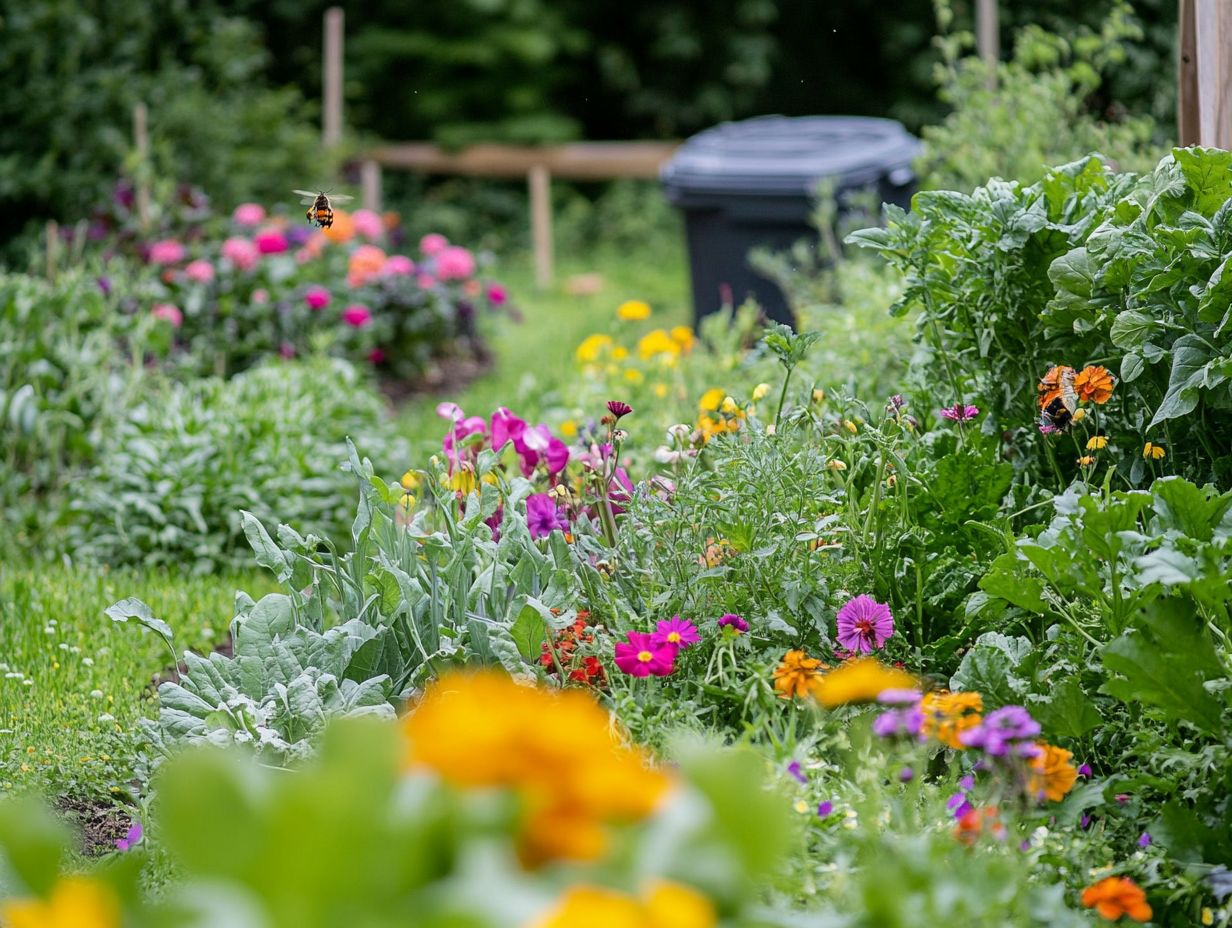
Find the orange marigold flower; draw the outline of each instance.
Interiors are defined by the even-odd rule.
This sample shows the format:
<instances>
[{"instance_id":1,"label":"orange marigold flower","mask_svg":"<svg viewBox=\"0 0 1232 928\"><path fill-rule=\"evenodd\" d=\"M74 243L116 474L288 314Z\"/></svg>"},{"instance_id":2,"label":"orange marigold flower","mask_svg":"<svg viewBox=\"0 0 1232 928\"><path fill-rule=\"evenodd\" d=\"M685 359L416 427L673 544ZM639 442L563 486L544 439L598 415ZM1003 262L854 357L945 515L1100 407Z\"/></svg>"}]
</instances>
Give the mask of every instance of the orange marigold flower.
<instances>
[{"instance_id":1,"label":"orange marigold flower","mask_svg":"<svg viewBox=\"0 0 1232 928\"><path fill-rule=\"evenodd\" d=\"M780 698L789 699L797 696L802 697L809 694L811 685L824 665L819 659L809 658L803 650L790 650L785 655L782 662L773 674L775 689L780 693Z\"/></svg>"},{"instance_id":2,"label":"orange marigold flower","mask_svg":"<svg viewBox=\"0 0 1232 928\"><path fill-rule=\"evenodd\" d=\"M1088 366L1075 375L1073 383L1075 391L1078 395L1080 402L1092 402L1098 405L1102 405L1108 401L1113 393L1114 383L1112 375L1103 366Z\"/></svg>"},{"instance_id":3,"label":"orange marigold flower","mask_svg":"<svg viewBox=\"0 0 1232 928\"><path fill-rule=\"evenodd\" d=\"M927 737L934 738L954 749L961 750L966 749L959 738L962 733L978 725L982 717L982 696L976 692L960 692L937 691L924 694L920 703L923 716L922 733Z\"/></svg>"},{"instance_id":4,"label":"orange marigold flower","mask_svg":"<svg viewBox=\"0 0 1232 928\"><path fill-rule=\"evenodd\" d=\"M1102 918L1114 921L1126 915L1137 922L1146 922L1152 918L1152 910L1146 900L1144 891L1131 880L1125 877L1112 877L1103 879L1083 890L1082 904L1089 908L1094 908Z\"/></svg>"},{"instance_id":5,"label":"orange marigold flower","mask_svg":"<svg viewBox=\"0 0 1232 928\"><path fill-rule=\"evenodd\" d=\"M1073 788L1077 779L1077 769L1070 763L1072 752L1046 743L1036 743L1042 752L1031 762L1032 772L1028 784L1028 791L1042 799L1055 802L1060 801Z\"/></svg>"}]
</instances>

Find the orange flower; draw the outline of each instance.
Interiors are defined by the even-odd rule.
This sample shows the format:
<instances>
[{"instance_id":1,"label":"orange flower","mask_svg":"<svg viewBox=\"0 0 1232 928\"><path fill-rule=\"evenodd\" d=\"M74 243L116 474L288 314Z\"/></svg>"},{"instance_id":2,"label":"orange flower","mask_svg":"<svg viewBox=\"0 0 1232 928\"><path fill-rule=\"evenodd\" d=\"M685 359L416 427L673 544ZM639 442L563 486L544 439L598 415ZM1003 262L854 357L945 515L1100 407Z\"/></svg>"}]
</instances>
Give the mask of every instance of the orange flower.
<instances>
[{"instance_id":1,"label":"orange flower","mask_svg":"<svg viewBox=\"0 0 1232 928\"><path fill-rule=\"evenodd\" d=\"M1029 792L1049 801L1060 801L1075 785L1077 778L1077 770L1070 762L1073 752L1045 743L1036 743L1042 753L1032 760L1031 766L1033 771L1028 783Z\"/></svg>"},{"instance_id":2,"label":"orange flower","mask_svg":"<svg viewBox=\"0 0 1232 928\"><path fill-rule=\"evenodd\" d=\"M782 662L773 674L775 688L779 693L781 698L788 699L798 696L802 697L808 694L813 683L824 666L819 659L810 658L801 650L791 650L786 653Z\"/></svg>"},{"instance_id":3,"label":"orange flower","mask_svg":"<svg viewBox=\"0 0 1232 928\"><path fill-rule=\"evenodd\" d=\"M1124 877L1108 877L1084 889L1082 896L1082 904L1089 908L1095 908L1102 918L1114 921L1125 915L1138 922L1147 922L1152 916L1152 910L1146 900L1144 891L1131 880Z\"/></svg>"},{"instance_id":4,"label":"orange flower","mask_svg":"<svg viewBox=\"0 0 1232 928\"><path fill-rule=\"evenodd\" d=\"M353 287L361 286L370 279L380 274L386 262L386 253L381 249L373 245L360 245L350 256L347 279L349 285Z\"/></svg>"},{"instance_id":5,"label":"orange flower","mask_svg":"<svg viewBox=\"0 0 1232 928\"><path fill-rule=\"evenodd\" d=\"M971 809L960 817L954 831L954 837L968 845L974 845L982 835L986 833L999 841L1005 841L1008 832L1005 825L999 818L997 807L985 807L977 809Z\"/></svg>"},{"instance_id":6,"label":"orange flower","mask_svg":"<svg viewBox=\"0 0 1232 928\"><path fill-rule=\"evenodd\" d=\"M981 722L982 696L975 692L957 692L938 691L925 693L921 701L923 720L922 732L925 736L934 738L954 749L961 750L965 748L959 737L961 733L977 726Z\"/></svg>"},{"instance_id":7,"label":"orange flower","mask_svg":"<svg viewBox=\"0 0 1232 928\"><path fill-rule=\"evenodd\" d=\"M1114 387L1113 377L1103 366L1087 366L1074 377L1073 386L1078 395L1080 402L1092 402L1099 405L1106 403L1111 397Z\"/></svg>"},{"instance_id":8,"label":"orange flower","mask_svg":"<svg viewBox=\"0 0 1232 928\"><path fill-rule=\"evenodd\" d=\"M1051 368L1039 382L1038 389L1041 394L1039 401L1040 409L1045 409L1054 400L1061 395L1066 384L1072 384L1075 375L1074 368L1067 366L1058 365Z\"/></svg>"},{"instance_id":9,"label":"orange flower","mask_svg":"<svg viewBox=\"0 0 1232 928\"><path fill-rule=\"evenodd\" d=\"M355 236L355 226L354 221L350 214L345 211L335 208L333 212L333 221L331 227L323 230L323 234L331 241L335 243L345 243Z\"/></svg>"}]
</instances>

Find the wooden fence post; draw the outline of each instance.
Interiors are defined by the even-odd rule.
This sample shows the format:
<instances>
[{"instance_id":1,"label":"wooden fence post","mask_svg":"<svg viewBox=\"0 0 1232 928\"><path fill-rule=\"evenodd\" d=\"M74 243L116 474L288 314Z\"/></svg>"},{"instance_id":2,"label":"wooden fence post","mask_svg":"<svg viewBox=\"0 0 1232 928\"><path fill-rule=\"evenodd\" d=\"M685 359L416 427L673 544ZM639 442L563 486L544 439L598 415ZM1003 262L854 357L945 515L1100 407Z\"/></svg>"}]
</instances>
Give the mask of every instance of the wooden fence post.
<instances>
[{"instance_id":1,"label":"wooden fence post","mask_svg":"<svg viewBox=\"0 0 1232 928\"><path fill-rule=\"evenodd\" d=\"M377 212L381 211L382 191L382 171L380 163L371 159L365 159L360 165L361 201L363 208Z\"/></svg>"},{"instance_id":2,"label":"wooden fence post","mask_svg":"<svg viewBox=\"0 0 1232 928\"><path fill-rule=\"evenodd\" d=\"M535 165L529 171L528 178L531 212L532 241L534 257L536 285L541 289L546 289L552 285L553 271L552 211L551 206L550 173L545 165Z\"/></svg>"},{"instance_id":3,"label":"wooden fence post","mask_svg":"<svg viewBox=\"0 0 1232 928\"><path fill-rule=\"evenodd\" d=\"M344 11L339 7L331 7L324 13L322 140L327 147L337 144L342 138L342 108Z\"/></svg>"},{"instance_id":4,"label":"wooden fence post","mask_svg":"<svg viewBox=\"0 0 1232 928\"><path fill-rule=\"evenodd\" d=\"M1192 0L1194 7L1194 35L1197 58L1196 62L1198 95L1197 106L1198 128L1198 143L1207 147L1232 148L1232 51L1228 48L1232 39L1232 5L1226 0ZM1182 21L1182 38L1184 34L1184 22Z\"/></svg>"},{"instance_id":5,"label":"wooden fence post","mask_svg":"<svg viewBox=\"0 0 1232 928\"><path fill-rule=\"evenodd\" d=\"M144 102L137 102L133 109L133 128L134 142L138 157L138 164L135 172L136 180L135 199L139 223L143 230L148 228L150 220L150 193L148 181L149 155L148 111Z\"/></svg>"},{"instance_id":6,"label":"wooden fence post","mask_svg":"<svg viewBox=\"0 0 1232 928\"><path fill-rule=\"evenodd\" d=\"M1178 38L1179 42L1178 57L1177 127L1179 146L1186 147L1198 144L1200 135L1199 108L1199 92L1195 0L1179 0Z\"/></svg>"},{"instance_id":7,"label":"wooden fence post","mask_svg":"<svg viewBox=\"0 0 1232 928\"><path fill-rule=\"evenodd\" d=\"M997 0L978 0L975 13L977 50L987 69L986 85L990 90L996 87L996 69L1000 58L999 35L999 15Z\"/></svg>"}]
</instances>

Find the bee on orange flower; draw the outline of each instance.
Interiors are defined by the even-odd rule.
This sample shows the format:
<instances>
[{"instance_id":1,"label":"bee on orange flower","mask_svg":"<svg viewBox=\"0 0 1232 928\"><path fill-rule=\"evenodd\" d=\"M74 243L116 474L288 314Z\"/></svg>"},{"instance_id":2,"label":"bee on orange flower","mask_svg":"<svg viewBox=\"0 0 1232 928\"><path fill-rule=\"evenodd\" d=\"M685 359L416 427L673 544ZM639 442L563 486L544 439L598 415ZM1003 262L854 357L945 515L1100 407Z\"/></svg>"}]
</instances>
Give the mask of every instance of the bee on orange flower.
<instances>
[{"instance_id":1,"label":"bee on orange flower","mask_svg":"<svg viewBox=\"0 0 1232 928\"><path fill-rule=\"evenodd\" d=\"M1076 372L1072 367L1059 365L1051 368L1040 381L1038 388L1040 392L1041 426L1065 431L1072 423L1079 399L1074 383Z\"/></svg>"},{"instance_id":2,"label":"bee on orange flower","mask_svg":"<svg viewBox=\"0 0 1232 928\"><path fill-rule=\"evenodd\" d=\"M303 190L292 190L302 198L301 203L309 207L306 212L307 222L323 229L332 227L334 214L330 196L323 192L314 193ZM345 202L354 198L344 195L336 195L332 199L337 202Z\"/></svg>"}]
</instances>

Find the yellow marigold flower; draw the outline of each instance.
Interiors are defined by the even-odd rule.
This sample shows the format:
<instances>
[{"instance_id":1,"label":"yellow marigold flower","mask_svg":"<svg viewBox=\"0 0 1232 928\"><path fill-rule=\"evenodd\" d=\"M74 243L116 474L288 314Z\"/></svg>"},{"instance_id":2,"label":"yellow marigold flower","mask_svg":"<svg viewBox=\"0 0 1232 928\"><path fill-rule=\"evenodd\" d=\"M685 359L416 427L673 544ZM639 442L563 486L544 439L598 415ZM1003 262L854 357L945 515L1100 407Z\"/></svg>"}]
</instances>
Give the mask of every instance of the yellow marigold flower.
<instances>
[{"instance_id":1,"label":"yellow marigold flower","mask_svg":"<svg viewBox=\"0 0 1232 928\"><path fill-rule=\"evenodd\" d=\"M578 434L578 425L574 420L570 419L560 423L558 430L562 436L572 438Z\"/></svg>"},{"instance_id":2,"label":"yellow marigold flower","mask_svg":"<svg viewBox=\"0 0 1232 928\"><path fill-rule=\"evenodd\" d=\"M1088 439L1085 446L1087 450L1103 450L1108 445L1108 440L1106 436L1102 434L1098 434Z\"/></svg>"},{"instance_id":3,"label":"yellow marigold flower","mask_svg":"<svg viewBox=\"0 0 1232 928\"><path fill-rule=\"evenodd\" d=\"M1143 454L1143 458L1151 460L1159 460L1164 458L1166 454L1165 450L1162 446L1148 442L1144 445Z\"/></svg>"},{"instance_id":4,"label":"yellow marigold flower","mask_svg":"<svg viewBox=\"0 0 1232 928\"><path fill-rule=\"evenodd\" d=\"M922 733L958 750L966 749L959 737L962 733L978 725L982 717L982 696L976 692L960 692L936 691L925 693L921 701L923 717Z\"/></svg>"},{"instance_id":5,"label":"yellow marigold flower","mask_svg":"<svg viewBox=\"0 0 1232 928\"><path fill-rule=\"evenodd\" d=\"M617 314L619 319L627 321L639 321L647 319L651 314L651 308L649 304L643 301L637 300L632 300L622 303L617 309Z\"/></svg>"},{"instance_id":6,"label":"yellow marigold flower","mask_svg":"<svg viewBox=\"0 0 1232 928\"><path fill-rule=\"evenodd\" d=\"M753 388L752 397L752 401L759 401L768 395L771 389L769 384L765 383L760 383Z\"/></svg>"},{"instance_id":7,"label":"yellow marigold flower","mask_svg":"<svg viewBox=\"0 0 1232 928\"><path fill-rule=\"evenodd\" d=\"M410 769L429 769L446 782L458 788L508 788L518 796L525 808L519 853L528 866L558 859L595 859L606 847L605 825L612 821L638 820L652 813L672 783L666 774L649 767L649 758L641 749L625 747L613 729L609 714L582 690L551 690L519 685L499 671L484 671L472 674L450 672L431 685L402 725L407 741L405 764Z\"/></svg>"},{"instance_id":8,"label":"yellow marigold flower","mask_svg":"<svg viewBox=\"0 0 1232 928\"><path fill-rule=\"evenodd\" d=\"M414 490L420 485L421 479L414 471L408 470L401 477L400 483L403 488L408 491Z\"/></svg>"},{"instance_id":9,"label":"yellow marigold flower","mask_svg":"<svg viewBox=\"0 0 1232 928\"><path fill-rule=\"evenodd\" d=\"M629 352L626 347L617 345L611 349L611 357L616 361L622 361L628 358Z\"/></svg>"},{"instance_id":10,"label":"yellow marigold flower","mask_svg":"<svg viewBox=\"0 0 1232 928\"><path fill-rule=\"evenodd\" d=\"M61 877L46 900L25 898L0 902L0 922L9 928L119 928L121 921L120 904L113 890L107 885L88 876Z\"/></svg>"},{"instance_id":11,"label":"yellow marigold flower","mask_svg":"<svg viewBox=\"0 0 1232 928\"><path fill-rule=\"evenodd\" d=\"M613 344L611 337L605 334L592 334L582 341L576 350L576 359L582 363L593 363L599 359L603 352Z\"/></svg>"},{"instance_id":12,"label":"yellow marigold flower","mask_svg":"<svg viewBox=\"0 0 1232 928\"><path fill-rule=\"evenodd\" d=\"M830 469L836 471L842 471L847 469L847 465L842 460L836 459L832 459L825 465Z\"/></svg>"},{"instance_id":13,"label":"yellow marigold flower","mask_svg":"<svg viewBox=\"0 0 1232 928\"><path fill-rule=\"evenodd\" d=\"M675 326L670 331L670 336L675 343L679 346L680 351L687 354L691 351L695 343L695 336L693 330L686 326Z\"/></svg>"},{"instance_id":14,"label":"yellow marigold flower","mask_svg":"<svg viewBox=\"0 0 1232 928\"><path fill-rule=\"evenodd\" d=\"M626 380L634 384L641 384L644 380L644 376L642 372L634 368L625 369L624 376Z\"/></svg>"},{"instance_id":15,"label":"yellow marigold flower","mask_svg":"<svg viewBox=\"0 0 1232 928\"><path fill-rule=\"evenodd\" d=\"M1078 464L1083 467L1088 467L1094 465L1095 461L1094 457L1090 455L1083 455L1076 460Z\"/></svg>"},{"instance_id":16,"label":"yellow marigold flower","mask_svg":"<svg viewBox=\"0 0 1232 928\"><path fill-rule=\"evenodd\" d=\"M905 671L884 665L874 657L862 657L842 664L836 669L812 681L811 692L821 705L830 708L844 704L873 701L883 691L889 689L912 689L919 685L915 677Z\"/></svg>"},{"instance_id":17,"label":"yellow marigold flower","mask_svg":"<svg viewBox=\"0 0 1232 928\"><path fill-rule=\"evenodd\" d=\"M639 340L637 348L639 356L646 360L662 355L675 355L680 351L680 347L664 329L655 329L645 335Z\"/></svg>"},{"instance_id":18,"label":"yellow marigold flower","mask_svg":"<svg viewBox=\"0 0 1232 928\"><path fill-rule=\"evenodd\" d=\"M640 900L608 888L580 885L569 888L548 915L532 924L532 928L577 928L582 925L597 928L713 928L717 923L717 913L711 901L690 887L675 882L655 881Z\"/></svg>"},{"instance_id":19,"label":"yellow marigold flower","mask_svg":"<svg viewBox=\"0 0 1232 928\"><path fill-rule=\"evenodd\" d=\"M773 673L774 687L782 699L789 699L798 696L802 697L808 694L811 686L818 673L824 666L819 659L809 658L803 650L790 650L785 655L782 661Z\"/></svg>"},{"instance_id":20,"label":"yellow marigold flower","mask_svg":"<svg viewBox=\"0 0 1232 928\"><path fill-rule=\"evenodd\" d=\"M653 385L653 391L656 397L661 398L665 398L668 394L668 388L666 384L662 383L657 383Z\"/></svg>"},{"instance_id":21,"label":"yellow marigold flower","mask_svg":"<svg viewBox=\"0 0 1232 928\"><path fill-rule=\"evenodd\" d=\"M1054 802L1060 801L1071 791L1077 780L1077 769L1070 763L1072 752L1046 743L1036 743L1042 753L1031 761L1032 772L1028 784L1028 791L1044 799Z\"/></svg>"},{"instance_id":22,"label":"yellow marigold flower","mask_svg":"<svg viewBox=\"0 0 1232 928\"><path fill-rule=\"evenodd\" d=\"M1075 375L1073 383L1074 390L1078 395L1079 402L1092 402L1098 405L1102 405L1110 399L1114 388L1114 382L1110 373L1103 366L1088 366Z\"/></svg>"},{"instance_id":23,"label":"yellow marigold flower","mask_svg":"<svg viewBox=\"0 0 1232 928\"><path fill-rule=\"evenodd\" d=\"M719 407L726 395L726 391L719 388L712 388L704 393L699 401L699 409L703 411L717 411Z\"/></svg>"}]
</instances>

